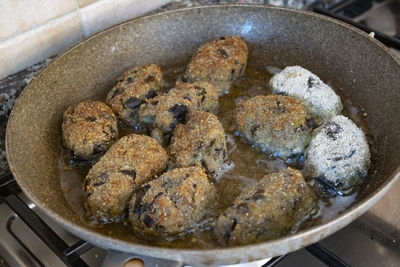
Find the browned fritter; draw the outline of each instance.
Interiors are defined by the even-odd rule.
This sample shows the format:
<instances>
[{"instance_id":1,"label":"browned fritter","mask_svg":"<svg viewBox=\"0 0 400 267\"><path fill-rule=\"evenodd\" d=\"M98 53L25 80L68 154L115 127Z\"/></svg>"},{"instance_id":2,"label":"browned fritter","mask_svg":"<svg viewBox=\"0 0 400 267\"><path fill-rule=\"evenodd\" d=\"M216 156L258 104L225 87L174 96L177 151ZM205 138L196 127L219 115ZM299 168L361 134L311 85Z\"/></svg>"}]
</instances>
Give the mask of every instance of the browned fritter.
<instances>
[{"instance_id":1,"label":"browned fritter","mask_svg":"<svg viewBox=\"0 0 400 267\"><path fill-rule=\"evenodd\" d=\"M196 106L198 110L214 113L216 113L218 109L218 92L214 85L207 82L197 81L193 83L177 83L175 87L168 92L168 95L173 95L177 96L182 97L192 102Z\"/></svg>"},{"instance_id":2,"label":"browned fritter","mask_svg":"<svg viewBox=\"0 0 400 267\"><path fill-rule=\"evenodd\" d=\"M222 94L228 91L233 81L234 81L244 73L247 63L248 49L244 40L237 36L234 37L230 36L221 37L216 40L211 41L201 46L194 55L186 70L185 74L190 82L199 81L206 81L212 83L217 89L219 94Z\"/></svg>"},{"instance_id":3,"label":"browned fritter","mask_svg":"<svg viewBox=\"0 0 400 267\"><path fill-rule=\"evenodd\" d=\"M286 158L292 155L302 153L310 141L313 127L315 127L315 123L309 110L298 100L287 96L277 95L269 95L265 96L257 96L246 100L238 104L235 111L235 120L238 130L247 140L260 146L264 149L278 157Z\"/></svg>"},{"instance_id":4,"label":"browned fritter","mask_svg":"<svg viewBox=\"0 0 400 267\"><path fill-rule=\"evenodd\" d=\"M110 108L104 103L97 101L85 101L83 102L69 106L63 115L62 132L64 146L72 150L75 157L90 160L101 152L107 150L116 139L118 134L117 121L115 116Z\"/></svg>"},{"instance_id":5,"label":"browned fritter","mask_svg":"<svg viewBox=\"0 0 400 267\"><path fill-rule=\"evenodd\" d=\"M186 123L188 118L189 111L196 108L191 101L179 96L171 95L160 95L148 100L147 103L141 106L139 112L139 120L143 125L147 125L151 131L152 137L158 140L163 146L167 146L170 140L172 132L175 127L178 123Z\"/></svg>"},{"instance_id":6,"label":"browned fritter","mask_svg":"<svg viewBox=\"0 0 400 267\"><path fill-rule=\"evenodd\" d=\"M163 171L166 167L168 157L166 153L156 140L148 136L132 134L125 136L118 140L90 170L85 179L84 192L85 190L85 207L92 219L103 223L117 221L125 216L128 208L128 203L135 187L147 182Z\"/></svg>"},{"instance_id":7,"label":"browned fritter","mask_svg":"<svg viewBox=\"0 0 400 267\"><path fill-rule=\"evenodd\" d=\"M214 202L215 196L215 187L202 167L190 167L185 168L174 169L165 173L161 176L141 186L134 194L130 203L129 220L133 228L136 233L148 234L158 236L175 235L183 232L195 227L203 217L208 207Z\"/></svg>"},{"instance_id":8,"label":"browned fritter","mask_svg":"<svg viewBox=\"0 0 400 267\"><path fill-rule=\"evenodd\" d=\"M168 150L172 164L177 167L184 167L189 166L202 165L209 173L213 173L219 169L225 159L227 152L225 133L223 128L217 117L213 114L201 111L197 111L190 113L189 119L186 125L180 124L177 125L173 132L173 136Z\"/></svg>"},{"instance_id":9,"label":"browned fritter","mask_svg":"<svg viewBox=\"0 0 400 267\"><path fill-rule=\"evenodd\" d=\"M106 102L117 116L128 125L133 126L138 126L138 111L141 104L145 103L146 99L154 97L161 88L162 71L156 64L148 64L126 70L123 74L117 81L115 85L107 95Z\"/></svg>"},{"instance_id":10,"label":"browned fritter","mask_svg":"<svg viewBox=\"0 0 400 267\"><path fill-rule=\"evenodd\" d=\"M279 237L289 233L295 224L303 220L308 217L315 206L316 197L311 187L306 184L300 171L289 168L281 172L269 174L255 184L245 188L230 207L217 217L214 232L221 244L230 246L235 245L240 245L257 242Z\"/></svg>"}]
</instances>

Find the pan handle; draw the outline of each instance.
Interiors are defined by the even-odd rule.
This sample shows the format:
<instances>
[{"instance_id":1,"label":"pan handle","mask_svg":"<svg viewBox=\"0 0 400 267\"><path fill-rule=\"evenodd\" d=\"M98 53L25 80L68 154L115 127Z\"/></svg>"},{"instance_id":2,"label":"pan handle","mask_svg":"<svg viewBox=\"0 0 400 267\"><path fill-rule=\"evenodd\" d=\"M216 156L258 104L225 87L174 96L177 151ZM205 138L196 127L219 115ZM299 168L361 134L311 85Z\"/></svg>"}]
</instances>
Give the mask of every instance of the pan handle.
<instances>
[{"instance_id":1,"label":"pan handle","mask_svg":"<svg viewBox=\"0 0 400 267\"><path fill-rule=\"evenodd\" d=\"M149 267L153 266L172 267L183 267L185 264L181 262L173 261L162 259L151 257L138 255L134 255L129 253L113 250L108 250L105 258L102 264L102 267L114 267L119 266L117 267L140 266ZM132 265L127 264L130 260ZM135 266L133 262L137 263Z\"/></svg>"}]
</instances>

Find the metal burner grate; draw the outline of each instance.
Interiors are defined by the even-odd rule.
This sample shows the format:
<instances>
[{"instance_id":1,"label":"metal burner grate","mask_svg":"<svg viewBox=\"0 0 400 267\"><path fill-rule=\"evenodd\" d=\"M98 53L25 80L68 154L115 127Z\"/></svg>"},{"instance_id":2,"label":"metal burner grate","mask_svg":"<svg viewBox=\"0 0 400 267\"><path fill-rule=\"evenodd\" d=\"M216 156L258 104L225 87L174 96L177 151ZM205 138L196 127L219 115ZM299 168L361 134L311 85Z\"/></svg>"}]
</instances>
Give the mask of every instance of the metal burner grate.
<instances>
[{"instance_id":1,"label":"metal burner grate","mask_svg":"<svg viewBox=\"0 0 400 267\"><path fill-rule=\"evenodd\" d=\"M387 46L397 49L400 49L400 39L398 39L400 32L397 32L394 36L390 36L377 30L367 26L360 22L368 13L380 8L385 5L391 4L392 0L344 0L326 9L317 4L311 9L318 13L332 17L347 23L358 28L367 33L374 32L374 38L375 38Z\"/></svg>"}]
</instances>

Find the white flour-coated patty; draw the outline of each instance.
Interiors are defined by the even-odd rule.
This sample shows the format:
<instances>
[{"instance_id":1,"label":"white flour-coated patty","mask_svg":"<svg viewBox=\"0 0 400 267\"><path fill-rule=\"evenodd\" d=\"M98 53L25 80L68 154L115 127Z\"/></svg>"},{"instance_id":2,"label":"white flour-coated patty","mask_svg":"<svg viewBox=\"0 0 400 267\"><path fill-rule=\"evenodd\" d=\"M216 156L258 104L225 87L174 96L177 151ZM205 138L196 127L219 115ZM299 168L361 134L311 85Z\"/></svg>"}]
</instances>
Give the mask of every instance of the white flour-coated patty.
<instances>
[{"instance_id":1,"label":"white flour-coated patty","mask_svg":"<svg viewBox=\"0 0 400 267\"><path fill-rule=\"evenodd\" d=\"M338 115L317 129L316 130L306 151L305 171L309 176L323 178L330 182L339 189L346 189L358 183L367 173L370 162L370 150L364 132L359 128L351 120L344 116Z\"/></svg>"},{"instance_id":2,"label":"white flour-coated patty","mask_svg":"<svg viewBox=\"0 0 400 267\"><path fill-rule=\"evenodd\" d=\"M306 106L318 117L324 121L328 120L334 116L340 114L343 108L340 97L335 93L333 89L326 84L317 76L311 72L299 66L289 66L279 73L274 75L270 81L270 86L274 94L282 94L294 97L303 101Z\"/></svg>"}]
</instances>

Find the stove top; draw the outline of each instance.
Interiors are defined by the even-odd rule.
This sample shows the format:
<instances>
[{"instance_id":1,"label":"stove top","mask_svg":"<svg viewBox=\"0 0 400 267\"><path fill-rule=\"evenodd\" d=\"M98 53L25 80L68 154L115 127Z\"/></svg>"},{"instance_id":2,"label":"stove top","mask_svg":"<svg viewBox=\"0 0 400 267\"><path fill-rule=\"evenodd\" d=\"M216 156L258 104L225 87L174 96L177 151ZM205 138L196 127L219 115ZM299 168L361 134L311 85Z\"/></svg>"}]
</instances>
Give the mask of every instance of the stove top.
<instances>
[{"instance_id":1,"label":"stove top","mask_svg":"<svg viewBox=\"0 0 400 267\"><path fill-rule=\"evenodd\" d=\"M78 238L66 231L55 223L38 209L18 188L12 180L1 177L0 185L0 267L11 266L124 266L125 261L135 256L102 249L92 245ZM398 266L400 261L400 204L400 181L398 181L384 197L365 214L346 227L318 243L284 256L236 266L349 266ZM368 32L375 31L375 37L387 45L400 49L399 39L400 35L400 0L349 0L345 1L304 1L312 4L307 8L332 16L347 19L352 23L357 23ZM166 266L156 259L141 258L150 266ZM28 216L30 210L34 211L38 216L33 218ZM18 216L12 208L22 208ZM39 232L55 232L48 237ZM400 51L392 48L393 52L400 57ZM51 243L50 247L44 242L38 236ZM271 1L284 4L292 1ZM181 266L171 262L170 266ZM31 228L38 232L36 234Z\"/></svg>"}]
</instances>

